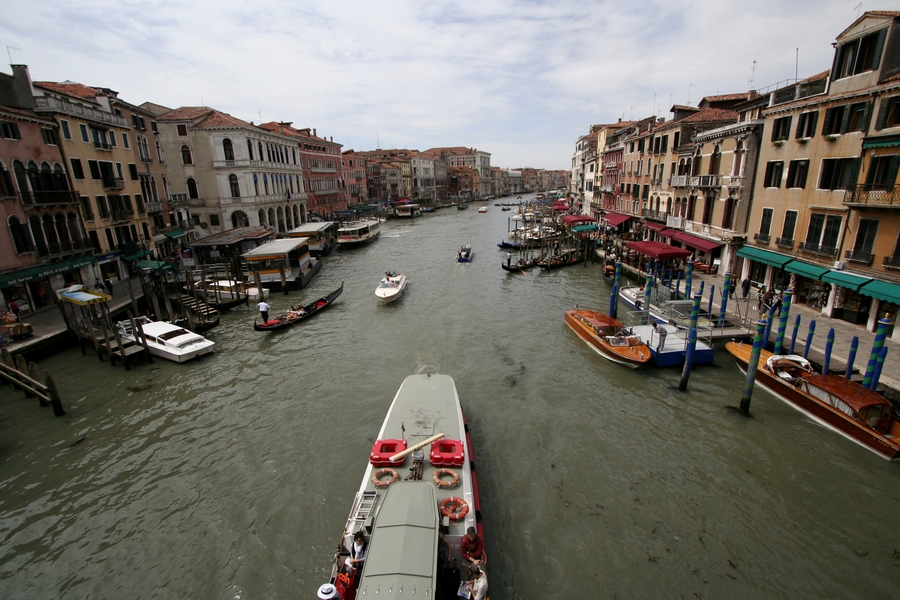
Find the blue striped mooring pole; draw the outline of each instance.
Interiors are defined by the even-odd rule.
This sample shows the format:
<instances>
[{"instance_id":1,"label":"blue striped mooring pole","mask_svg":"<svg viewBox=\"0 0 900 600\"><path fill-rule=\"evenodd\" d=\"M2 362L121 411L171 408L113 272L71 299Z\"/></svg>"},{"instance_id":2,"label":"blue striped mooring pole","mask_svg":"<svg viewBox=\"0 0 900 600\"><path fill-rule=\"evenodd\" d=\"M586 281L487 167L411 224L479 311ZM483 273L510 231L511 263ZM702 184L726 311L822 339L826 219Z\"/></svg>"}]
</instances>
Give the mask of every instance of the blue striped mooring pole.
<instances>
[{"instance_id":1,"label":"blue striped mooring pole","mask_svg":"<svg viewBox=\"0 0 900 600\"><path fill-rule=\"evenodd\" d=\"M809 325L809 330L804 349L803 356L804 358L808 358L808 355L813 338L816 326L816 321L812 319Z\"/></svg>"},{"instance_id":2,"label":"blue striped mooring pole","mask_svg":"<svg viewBox=\"0 0 900 600\"><path fill-rule=\"evenodd\" d=\"M867 367L862 384L865 387L870 388L876 365L881 349L884 345L887 334L887 330L892 322L886 316L878 321L878 327Z\"/></svg>"},{"instance_id":3,"label":"blue striped mooring pole","mask_svg":"<svg viewBox=\"0 0 900 600\"><path fill-rule=\"evenodd\" d=\"M844 376L844 381L849 381L852 374L853 369L855 360L857 353L859 343L859 339L856 335L852 339L847 361L847 364Z\"/></svg>"},{"instance_id":4,"label":"blue striped mooring pole","mask_svg":"<svg viewBox=\"0 0 900 600\"><path fill-rule=\"evenodd\" d=\"M883 346L879 354L875 370L870 388L873 391L877 391L877 387L886 357L888 352L888 346Z\"/></svg>"},{"instance_id":5,"label":"blue striped mooring pole","mask_svg":"<svg viewBox=\"0 0 900 600\"><path fill-rule=\"evenodd\" d=\"M685 284L685 298L691 297L692 287L693 264L693 259L689 258L686 265Z\"/></svg>"},{"instance_id":6,"label":"blue striped mooring pole","mask_svg":"<svg viewBox=\"0 0 900 600\"><path fill-rule=\"evenodd\" d=\"M794 322L791 340L788 354L794 354L795 345L801 320L801 316L797 315Z\"/></svg>"},{"instance_id":7,"label":"blue striped mooring pole","mask_svg":"<svg viewBox=\"0 0 900 600\"><path fill-rule=\"evenodd\" d=\"M642 318L642 324L649 325L651 317L650 314L650 304L652 296L653 280L653 273L648 271L646 279L642 308L643 315Z\"/></svg>"},{"instance_id":8,"label":"blue striped mooring pole","mask_svg":"<svg viewBox=\"0 0 900 600\"><path fill-rule=\"evenodd\" d=\"M756 333L754 339L750 357L747 367L747 373L745 381L739 410L741 414L749 415L749 409L761 352L763 343L763 336L768 327L765 318L756 322Z\"/></svg>"},{"instance_id":9,"label":"blue striped mooring pole","mask_svg":"<svg viewBox=\"0 0 900 600\"><path fill-rule=\"evenodd\" d=\"M828 333L825 350L823 366L822 371L822 375L827 375L829 374L831 358L835 337L835 332L834 328L831 328Z\"/></svg>"},{"instance_id":10,"label":"blue striped mooring pole","mask_svg":"<svg viewBox=\"0 0 900 600\"><path fill-rule=\"evenodd\" d=\"M793 296L793 289L789 289L785 291L781 306L781 310L775 344L774 354L782 354L783 350L785 333Z\"/></svg>"},{"instance_id":11,"label":"blue striped mooring pole","mask_svg":"<svg viewBox=\"0 0 900 600\"><path fill-rule=\"evenodd\" d=\"M692 368L697 340L697 325L699 318L700 305L702 298L701 294L698 292L694 295L689 324L689 329L688 342L682 374L679 386L679 391L686 391L688 382Z\"/></svg>"}]
</instances>

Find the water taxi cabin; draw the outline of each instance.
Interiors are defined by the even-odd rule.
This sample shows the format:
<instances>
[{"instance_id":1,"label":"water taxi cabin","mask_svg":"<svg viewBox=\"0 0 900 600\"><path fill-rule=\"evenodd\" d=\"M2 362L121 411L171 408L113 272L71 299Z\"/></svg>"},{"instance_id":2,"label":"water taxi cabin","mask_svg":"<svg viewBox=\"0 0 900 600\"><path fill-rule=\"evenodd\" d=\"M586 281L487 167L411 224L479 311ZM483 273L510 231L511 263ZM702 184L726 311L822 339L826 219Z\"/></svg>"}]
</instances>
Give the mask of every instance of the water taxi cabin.
<instances>
[{"instance_id":1,"label":"water taxi cabin","mask_svg":"<svg viewBox=\"0 0 900 600\"><path fill-rule=\"evenodd\" d=\"M283 238L266 243L242 255L252 278L258 273L260 280L263 284L269 284L273 287L303 287L305 283L304 274L311 270L309 245L306 238ZM317 261L317 265L322 264Z\"/></svg>"},{"instance_id":2,"label":"water taxi cabin","mask_svg":"<svg viewBox=\"0 0 900 600\"><path fill-rule=\"evenodd\" d=\"M324 256L329 254L337 244L337 236L338 226L337 222L331 221L326 222L311 222L305 223L288 231L285 237L294 238L305 238L308 244L310 254L315 257Z\"/></svg>"},{"instance_id":3,"label":"water taxi cabin","mask_svg":"<svg viewBox=\"0 0 900 600\"><path fill-rule=\"evenodd\" d=\"M338 243L342 246L352 246L366 243L378 236L380 233L380 223L376 220L369 220L349 223L338 229Z\"/></svg>"}]
</instances>

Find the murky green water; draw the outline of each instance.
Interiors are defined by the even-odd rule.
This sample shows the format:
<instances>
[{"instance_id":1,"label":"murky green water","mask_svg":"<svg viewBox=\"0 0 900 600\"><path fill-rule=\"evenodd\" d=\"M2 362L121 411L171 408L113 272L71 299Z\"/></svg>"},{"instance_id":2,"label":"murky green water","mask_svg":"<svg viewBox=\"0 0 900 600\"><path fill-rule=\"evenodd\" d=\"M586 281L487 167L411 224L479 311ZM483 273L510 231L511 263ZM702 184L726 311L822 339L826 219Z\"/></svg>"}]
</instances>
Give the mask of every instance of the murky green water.
<instances>
[{"instance_id":1,"label":"murky green water","mask_svg":"<svg viewBox=\"0 0 900 600\"><path fill-rule=\"evenodd\" d=\"M596 265L510 276L499 268L509 213L491 205L488 212L446 210L409 222L386 223L381 238L369 247L334 253L308 289L272 297L273 312L329 292L345 281L345 292L328 311L283 334L254 333L252 306L224 315L220 326L207 335L217 343L215 355L184 366L160 361L127 371L70 349L40 363L58 379L68 416L58 419L8 386L0 387L0 598L314 598L317 586L327 580L329 561L381 421L403 377L415 372L442 372L454 377L472 430L491 567L491 598L891 598L900 585L900 470L895 466L807 420L763 391L755 393L749 420L726 408L739 402L743 379L721 348L715 366L697 369L686 394L677 392L679 371L630 371L601 359L564 325L562 312L576 305L606 310L609 291ZM381 307L373 294L380 277L389 268L404 272L412 281L404 299ZM475 246L474 262L464 265L453 260L463 242Z\"/></svg>"}]
</instances>

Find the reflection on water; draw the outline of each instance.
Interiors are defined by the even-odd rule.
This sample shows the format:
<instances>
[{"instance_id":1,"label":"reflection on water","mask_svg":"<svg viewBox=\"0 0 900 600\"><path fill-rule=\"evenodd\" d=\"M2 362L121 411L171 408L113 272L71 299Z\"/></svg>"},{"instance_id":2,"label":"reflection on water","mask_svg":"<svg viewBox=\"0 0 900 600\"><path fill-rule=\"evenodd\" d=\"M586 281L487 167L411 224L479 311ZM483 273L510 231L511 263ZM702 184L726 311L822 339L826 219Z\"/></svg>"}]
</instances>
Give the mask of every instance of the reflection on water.
<instances>
[{"instance_id":1,"label":"reflection on water","mask_svg":"<svg viewBox=\"0 0 900 600\"><path fill-rule=\"evenodd\" d=\"M368 247L333 253L308 289L272 297L273 313L330 291L345 281L345 292L330 309L298 327L277 333L253 332L253 306L227 313L209 337L216 342L216 354L185 366L159 360L127 371L70 349L41 362L59 382L68 416L58 419L6 386L0 387L0 598L94 597L311 598L330 570L328 564L383 415L405 375L421 371L453 375L470 422L484 502L492 598L636 598L651 597L750 598L893 597L900 577L897 467L815 425L761 390L755 393L749 420L726 407L739 402L743 380L721 349L713 366L695 370L687 393L677 392L678 371L627 370L598 357L565 326L562 312L577 305L605 310L609 292L597 265L577 266L548 273L508 274L499 268L509 213L490 206L487 214L454 210L385 225L382 237ZM373 291L387 269L406 273L411 282L402 300L380 305ZM453 257L463 243L474 245L474 262L460 265Z\"/></svg>"}]
</instances>

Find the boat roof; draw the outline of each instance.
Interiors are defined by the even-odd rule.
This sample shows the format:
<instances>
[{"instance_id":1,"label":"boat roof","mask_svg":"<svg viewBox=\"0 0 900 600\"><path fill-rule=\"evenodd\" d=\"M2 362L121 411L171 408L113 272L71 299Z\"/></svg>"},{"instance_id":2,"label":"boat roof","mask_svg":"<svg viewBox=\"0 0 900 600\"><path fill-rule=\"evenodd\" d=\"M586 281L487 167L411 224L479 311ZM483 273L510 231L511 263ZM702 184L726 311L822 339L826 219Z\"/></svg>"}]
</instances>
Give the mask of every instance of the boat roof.
<instances>
[{"instance_id":1,"label":"boat roof","mask_svg":"<svg viewBox=\"0 0 900 600\"><path fill-rule=\"evenodd\" d=\"M804 380L807 384L824 390L838 397L848 405L858 412L867 407L879 405L893 406L888 400L876 392L867 388L856 382L846 380L842 375L817 375Z\"/></svg>"},{"instance_id":2,"label":"boat roof","mask_svg":"<svg viewBox=\"0 0 900 600\"><path fill-rule=\"evenodd\" d=\"M610 326L623 327L623 324L619 321L604 313L590 310L585 310L575 309L566 312L571 315L583 318L590 323L599 327L606 327Z\"/></svg>"},{"instance_id":3,"label":"boat roof","mask_svg":"<svg viewBox=\"0 0 900 600\"><path fill-rule=\"evenodd\" d=\"M305 245L309 245L306 238L282 238L265 243L241 255L244 258L249 258L274 255L284 255Z\"/></svg>"},{"instance_id":4,"label":"boat roof","mask_svg":"<svg viewBox=\"0 0 900 600\"><path fill-rule=\"evenodd\" d=\"M390 595L392 590L401 590L405 587L412 595L433 596L436 582L437 546L439 519L434 486L428 481L401 481L390 486L380 506L372 533L357 594L364 596Z\"/></svg>"},{"instance_id":5,"label":"boat roof","mask_svg":"<svg viewBox=\"0 0 900 600\"><path fill-rule=\"evenodd\" d=\"M226 245L234 244L246 240L262 240L273 235L273 231L265 227L257 226L255 227L244 227L232 229L192 242L191 246L196 247Z\"/></svg>"},{"instance_id":6,"label":"boat roof","mask_svg":"<svg viewBox=\"0 0 900 600\"><path fill-rule=\"evenodd\" d=\"M341 227L338 231L348 231L370 226L374 225L378 225L379 222L376 220L365 220L356 222L348 223Z\"/></svg>"},{"instance_id":7,"label":"boat roof","mask_svg":"<svg viewBox=\"0 0 900 600\"><path fill-rule=\"evenodd\" d=\"M336 224L332 221L326 222L308 222L291 229L287 233L288 236L295 234L314 233L328 230Z\"/></svg>"}]
</instances>

